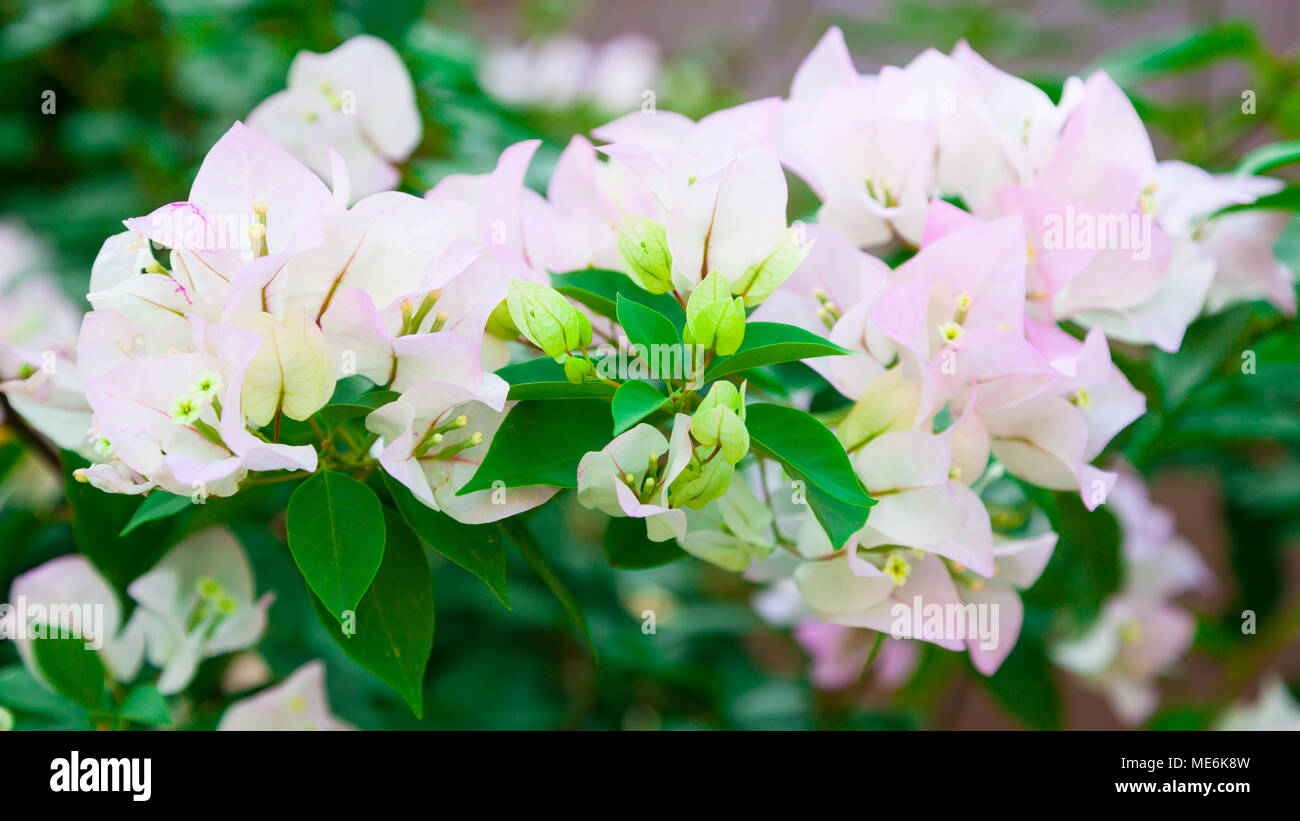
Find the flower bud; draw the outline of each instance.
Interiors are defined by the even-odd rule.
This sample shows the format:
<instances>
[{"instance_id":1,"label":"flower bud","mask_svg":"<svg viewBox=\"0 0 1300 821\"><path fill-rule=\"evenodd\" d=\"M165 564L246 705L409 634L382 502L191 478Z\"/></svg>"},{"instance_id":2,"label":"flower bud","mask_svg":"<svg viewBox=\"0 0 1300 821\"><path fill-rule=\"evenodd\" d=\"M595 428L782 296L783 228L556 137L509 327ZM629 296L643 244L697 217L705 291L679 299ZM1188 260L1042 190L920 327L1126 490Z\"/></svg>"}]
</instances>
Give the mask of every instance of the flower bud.
<instances>
[{"instance_id":1,"label":"flower bud","mask_svg":"<svg viewBox=\"0 0 1300 821\"><path fill-rule=\"evenodd\" d=\"M617 238L617 250L633 275L650 293L661 294L671 290L671 253L667 245L666 230L662 224L643 216L630 214L624 216L619 224Z\"/></svg>"},{"instance_id":2,"label":"flower bud","mask_svg":"<svg viewBox=\"0 0 1300 821\"><path fill-rule=\"evenodd\" d=\"M691 433L695 440L703 446L720 448L722 457L732 464L739 462L749 450L750 438L744 423L744 390L736 388L732 383L722 380L715 383L693 416L691 422Z\"/></svg>"},{"instance_id":3,"label":"flower bud","mask_svg":"<svg viewBox=\"0 0 1300 821\"><path fill-rule=\"evenodd\" d=\"M737 413L729 408L719 405L712 408L697 410L691 421L691 432L694 439L702 445L712 448L720 448L721 456L732 464L739 462L749 450L750 439L746 426Z\"/></svg>"},{"instance_id":4,"label":"flower bud","mask_svg":"<svg viewBox=\"0 0 1300 821\"><path fill-rule=\"evenodd\" d=\"M686 310L687 318L683 340L688 344L696 344L715 349L718 354L725 356L734 353L743 341L745 317L744 300L739 297L732 299L730 286L724 277L715 275L705 277L688 298Z\"/></svg>"},{"instance_id":5,"label":"flower bud","mask_svg":"<svg viewBox=\"0 0 1300 821\"><path fill-rule=\"evenodd\" d=\"M551 287L511 278L508 287L507 303L510 317L526 338L558 362L562 362L569 351L584 348L591 343L592 331L590 320L565 299L560 293Z\"/></svg>"},{"instance_id":6,"label":"flower bud","mask_svg":"<svg viewBox=\"0 0 1300 821\"><path fill-rule=\"evenodd\" d=\"M709 392L701 402L698 410L705 410L717 407L729 408L737 413L742 421L745 417L745 407L744 402L746 382L739 388L729 381L719 380L713 384Z\"/></svg>"},{"instance_id":7,"label":"flower bud","mask_svg":"<svg viewBox=\"0 0 1300 821\"><path fill-rule=\"evenodd\" d=\"M585 358L569 356L563 364L566 377L572 384L580 384L588 374L592 373L592 363Z\"/></svg>"}]
</instances>

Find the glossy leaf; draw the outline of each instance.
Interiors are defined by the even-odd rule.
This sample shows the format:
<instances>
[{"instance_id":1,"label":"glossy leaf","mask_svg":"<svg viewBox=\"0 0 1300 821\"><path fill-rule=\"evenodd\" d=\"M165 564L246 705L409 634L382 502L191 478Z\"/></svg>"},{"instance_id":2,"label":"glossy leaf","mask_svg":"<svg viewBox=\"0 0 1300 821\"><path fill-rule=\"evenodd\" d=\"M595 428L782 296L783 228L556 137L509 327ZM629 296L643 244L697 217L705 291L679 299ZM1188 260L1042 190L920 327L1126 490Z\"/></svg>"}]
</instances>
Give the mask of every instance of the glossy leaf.
<instances>
[{"instance_id":1,"label":"glossy leaf","mask_svg":"<svg viewBox=\"0 0 1300 821\"><path fill-rule=\"evenodd\" d=\"M483 581L508 610L510 605L506 576L505 546L498 527L491 525L469 525L460 523L443 513L432 509L422 503L403 485L384 473L383 477L385 485L406 522L417 535L435 551Z\"/></svg>"},{"instance_id":2,"label":"glossy leaf","mask_svg":"<svg viewBox=\"0 0 1300 821\"><path fill-rule=\"evenodd\" d=\"M617 320L631 343L649 348L654 345L667 346L675 346L680 344L680 334L671 321L664 315L624 296L619 294L617 305Z\"/></svg>"},{"instance_id":3,"label":"glossy leaf","mask_svg":"<svg viewBox=\"0 0 1300 821\"><path fill-rule=\"evenodd\" d=\"M354 610L375 576L383 557L385 540L385 524L380 500L370 488L347 475L323 470L301 484L290 498L287 513L288 542L294 560L310 587L337 620L345 610Z\"/></svg>"},{"instance_id":4,"label":"glossy leaf","mask_svg":"<svg viewBox=\"0 0 1300 821\"><path fill-rule=\"evenodd\" d=\"M569 273L555 274L551 276L553 287L565 295L604 316L613 319L617 319L617 300L620 295L654 310L667 317L680 332L685 323L685 314L680 304L669 294L651 294L623 272L599 269L589 269Z\"/></svg>"},{"instance_id":5,"label":"glossy leaf","mask_svg":"<svg viewBox=\"0 0 1300 821\"><path fill-rule=\"evenodd\" d=\"M778 460L792 479L803 482L807 504L837 550L866 522L870 507L876 503L863 487L854 470L847 455L833 433L813 417L797 409L773 404L761 403L748 406L746 422L753 448Z\"/></svg>"},{"instance_id":6,"label":"glossy leaf","mask_svg":"<svg viewBox=\"0 0 1300 821\"><path fill-rule=\"evenodd\" d=\"M585 381L576 385L568 380L562 365L549 358L539 358L502 367L496 373L510 384L509 400L567 399L587 397L610 397L617 391L614 385L600 381Z\"/></svg>"},{"instance_id":7,"label":"glossy leaf","mask_svg":"<svg viewBox=\"0 0 1300 821\"><path fill-rule=\"evenodd\" d=\"M766 365L831 355L842 355L850 352L824 338L798 327L781 323L763 322L751 322L746 325L744 339L739 349L731 356L715 358L705 370L704 381L711 381L732 374Z\"/></svg>"},{"instance_id":8,"label":"glossy leaf","mask_svg":"<svg viewBox=\"0 0 1300 821\"><path fill-rule=\"evenodd\" d=\"M611 409L614 421L614 436L624 432L666 403L668 399L652 385L644 381L632 380L621 385L613 397Z\"/></svg>"},{"instance_id":9,"label":"glossy leaf","mask_svg":"<svg viewBox=\"0 0 1300 821\"><path fill-rule=\"evenodd\" d=\"M193 502L189 497L176 495L160 490L154 490L148 494L127 523L119 533L119 537L125 537L137 528L147 523L167 518L188 509Z\"/></svg>"},{"instance_id":10,"label":"glossy leaf","mask_svg":"<svg viewBox=\"0 0 1300 821\"><path fill-rule=\"evenodd\" d=\"M385 539L382 562L370 586L355 609L354 617L339 623L314 595L313 603L319 621L344 652L359 665L385 682L403 697L418 718L423 715L423 679L434 637L435 619L432 578L425 554L415 534L396 512L385 510Z\"/></svg>"},{"instance_id":11,"label":"glossy leaf","mask_svg":"<svg viewBox=\"0 0 1300 821\"><path fill-rule=\"evenodd\" d=\"M609 403L598 399L581 398L564 400L519 402L508 414L493 438L490 448L476 473L456 495L462 495L490 488L499 480L508 488L540 485L576 488L576 468L582 456L605 446L611 438L612 421Z\"/></svg>"},{"instance_id":12,"label":"glossy leaf","mask_svg":"<svg viewBox=\"0 0 1300 821\"><path fill-rule=\"evenodd\" d=\"M641 569L661 566L687 557L687 553L678 546L675 540L670 539L662 542L651 541L646 534L645 520L631 517L612 517L606 529L602 543L603 552L608 562L612 567L628 569Z\"/></svg>"}]
</instances>

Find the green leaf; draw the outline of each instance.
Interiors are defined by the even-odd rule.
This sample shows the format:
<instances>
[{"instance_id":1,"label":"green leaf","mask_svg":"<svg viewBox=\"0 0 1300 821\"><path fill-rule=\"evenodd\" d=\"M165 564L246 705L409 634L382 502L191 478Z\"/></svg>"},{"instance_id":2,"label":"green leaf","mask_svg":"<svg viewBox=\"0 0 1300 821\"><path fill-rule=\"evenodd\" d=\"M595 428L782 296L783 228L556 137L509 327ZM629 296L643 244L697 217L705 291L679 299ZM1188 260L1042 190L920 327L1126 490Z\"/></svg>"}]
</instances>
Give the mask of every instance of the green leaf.
<instances>
[{"instance_id":1,"label":"green leaf","mask_svg":"<svg viewBox=\"0 0 1300 821\"><path fill-rule=\"evenodd\" d=\"M617 303L617 320L631 343L644 346L648 349L655 345L670 346L680 346L680 335L673 323L664 315L620 294Z\"/></svg>"},{"instance_id":2,"label":"green leaf","mask_svg":"<svg viewBox=\"0 0 1300 821\"><path fill-rule=\"evenodd\" d=\"M359 375L354 375L339 379L336 383L335 388L327 404L355 404L360 397L377 389L375 383L367 377Z\"/></svg>"},{"instance_id":3,"label":"green leaf","mask_svg":"<svg viewBox=\"0 0 1300 821\"><path fill-rule=\"evenodd\" d=\"M418 718L423 714L423 680L434 636L435 617L432 578L425 554L415 534L394 511L384 510L386 543L381 564L369 589L356 607L354 619L340 624L314 595L313 603L318 619L337 644L359 665L385 682L403 697ZM350 635L344 629L349 626L354 630Z\"/></svg>"},{"instance_id":4,"label":"green leaf","mask_svg":"<svg viewBox=\"0 0 1300 821\"><path fill-rule=\"evenodd\" d=\"M315 417L326 431L330 431L349 419L367 415L377 408L396 400L400 395L397 391L375 388L352 398L346 402L332 402L323 407L316 413Z\"/></svg>"},{"instance_id":5,"label":"green leaf","mask_svg":"<svg viewBox=\"0 0 1300 821\"><path fill-rule=\"evenodd\" d=\"M0 704L12 711L66 719L84 718L84 713L81 708L66 700L39 682L24 665L16 663L0 669Z\"/></svg>"},{"instance_id":6,"label":"green leaf","mask_svg":"<svg viewBox=\"0 0 1300 821\"><path fill-rule=\"evenodd\" d=\"M1064 618L1069 629L1080 632L1098 615L1104 601L1118 590L1121 580L1120 531L1114 515L1103 505L1091 512L1087 511L1077 493L1048 491L1022 483L1025 492L1047 515L1053 529L1058 535L1058 541L1050 561L1034 586L1021 594L1026 605L1052 609Z\"/></svg>"},{"instance_id":7,"label":"green leaf","mask_svg":"<svg viewBox=\"0 0 1300 821\"><path fill-rule=\"evenodd\" d=\"M64 488L71 515L73 534L77 550L88 558L108 581L119 591L124 592L128 584L154 564L170 546L175 522L168 517L137 524L126 537L118 536L130 523L136 512L144 503L139 497L105 493L89 484L75 480L74 471L89 464L78 455L69 451L61 451L61 460L64 476Z\"/></svg>"},{"instance_id":8,"label":"green leaf","mask_svg":"<svg viewBox=\"0 0 1300 821\"><path fill-rule=\"evenodd\" d=\"M443 513L432 509L422 503L403 485L385 473L383 477L385 485L406 522L424 542L437 552L484 582L506 608L511 608L507 589L505 547L499 529L493 525L468 525L460 523Z\"/></svg>"},{"instance_id":9,"label":"green leaf","mask_svg":"<svg viewBox=\"0 0 1300 821\"><path fill-rule=\"evenodd\" d=\"M380 567L384 552L385 524L380 500L370 488L347 475L322 470L297 487L289 501L287 513L288 543L295 562L309 585L337 620L345 610L354 610Z\"/></svg>"},{"instance_id":10,"label":"green leaf","mask_svg":"<svg viewBox=\"0 0 1300 821\"><path fill-rule=\"evenodd\" d=\"M1262 53L1261 44L1253 26L1242 22L1228 21L1189 30L1160 35L1125 46L1122 50L1103 59L1100 64L1119 85L1127 85L1152 79L1166 74L1189 72L1228 57L1253 58Z\"/></svg>"},{"instance_id":11,"label":"green leaf","mask_svg":"<svg viewBox=\"0 0 1300 821\"><path fill-rule=\"evenodd\" d=\"M712 381L728 375L770 364L803 360L810 358L831 355L843 355L851 352L824 338L798 327L780 323L764 322L752 322L746 324L744 340L734 355L714 359L705 371L704 381Z\"/></svg>"},{"instance_id":12,"label":"green leaf","mask_svg":"<svg viewBox=\"0 0 1300 821\"><path fill-rule=\"evenodd\" d=\"M119 716L131 721L152 726L166 726L172 723L166 700L156 688L150 685L143 684L131 689L118 711Z\"/></svg>"},{"instance_id":13,"label":"green leaf","mask_svg":"<svg viewBox=\"0 0 1300 821\"><path fill-rule=\"evenodd\" d=\"M1300 141L1292 141L1268 144L1255 149L1246 154L1235 169L1235 173L1243 175L1256 175L1273 168L1300 162Z\"/></svg>"},{"instance_id":14,"label":"green leaf","mask_svg":"<svg viewBox=\"0 0 1300 821\"><path fill-rule=\"evenodd\" d=\"M579 461L587 452L601 450L611 439L612 420L609 403L598 399L582 398L578 399L520 402L507 414L477 472L456 495L463 495L492 487L497 480L507 488L540 485L569 488L576 487L576 470Z\"/></svg>"},{"instance_id":15,"label":"green leaf","mask_svg":"<svg viewBox=\"0 0 1300 821\"><path fill-rule=\"evenodd\" d=\"M89 710L99 710L103 706L107 672L97 652L86 647L86 641L80 637L60 635L59 627L50 627L48 637L34 639L32 645L35 664L48 682L60 695Z\"/></svg>"},{"instance_id":16,"label":"green leaf","mask_svg":"<svg viewBox=\"0 0 1300 821\"><path fill-rule=\"evenodd\" d=\"M680 304L669 294L651 294L623 272L598 269L590 269L560 274L551 274L552 285L560 292L600 314L611 319L617 319L617 300L620 295L654 310L668 318L680 332L685 323L685 314Z\"/></svg>"},{"instance_id":17,"label":"green leaf","mask_svg":"<svg viewBox=\"0 0 1300 821\"><path fill-rule=\"evenodd\" d=\"M119 537L125 537L137 528L144 524L172 516L186 509L193 503L190 498L173 494L160 490L154 490L148 494L127 523L118 534Z\"/></svg>"},{"instance_id":18,"label":"green leaf","mask_svg":"<svg viewBox=\"0 0 1300 821\"><path fill-rule=\"evenodd\" d=\"M637 380L631 380L621 385L614 395L611 408L614 421L614 435L621 434L666 403L668 399L657 389L649 383Z\"/></svg>"},{"instance_id":19,"label":"green leaf","mask_svg":"<svg viewBox=\"0 0 1300 821\"><path fill-rule=\"evenodd\" d=\"M500 368L496 373L510 384L508 399L514 400L567 399L587 397L611 397L616 389L613 385L600 381L587 381L577 384L571 383L565 375L564 367L549 358L538 358Z\"/></svg>"},{"instance_id":20,"label":"green leaf","mask_svg":"<svg viewBox=\"0 0 1300 821\"><path fill-rule=\"evenodd\" d=\"M572 594L547 561L536 541L522 519L516 516L501 521L501 526L516 547L522 558L557 598L586 643L594 659L597 655L585 617Z\"/></svg>"},{"instance_id":21,"label":"green leaf","mask_svg":"<svg viewBox=\"0 0 1300 821\"><path fill-rule=\"evenodd\" d=\"M1280 190L1260 197L1253 202L1237 204L1220 209L1214 216L1243 211L1264 210L1300 211L1300 185L1290 185Z\"/></svg>"},{"instance_id":22,"label":"green leaf","mask_svg":"<svg viewBox=\"0 0 1300 821\"><path fill-rule=\"evenodd\" d=\"M686 553L671 539L661 542L651 541L646 534L644 519L628 517L612 517L606 529L602 544L604 554L611 567L630 569L641 569L661 566L688 557Z\"/></svg>"},{"instance_id":23,"label":"green leaf","mask_svg":"<svg viewBox=\"0 0 1300 821\"><path fill-rule=\"evenodd\" d=\"M778 460L792 479L804 481L806 502L837 550L866 523L870 507L876 503L863 487L854 470L847 455L833 433L813 417L799 410L775 404L759 403L748 406L746 420L752 445L755 449Z\"/></svg>"}]
</instances>

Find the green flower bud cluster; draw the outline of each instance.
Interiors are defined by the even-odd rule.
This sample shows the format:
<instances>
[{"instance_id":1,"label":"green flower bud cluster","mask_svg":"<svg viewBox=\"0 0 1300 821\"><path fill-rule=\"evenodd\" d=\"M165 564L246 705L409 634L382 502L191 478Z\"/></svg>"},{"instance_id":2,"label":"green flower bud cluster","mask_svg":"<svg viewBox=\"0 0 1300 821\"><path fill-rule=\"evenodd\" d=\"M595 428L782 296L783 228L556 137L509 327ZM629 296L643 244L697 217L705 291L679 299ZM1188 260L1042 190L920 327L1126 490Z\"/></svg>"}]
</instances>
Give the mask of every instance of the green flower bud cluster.
<instances>
[{"instance_id":1,"label":"green flower bud cluster","mask_svg":"<svg viewBox=\"0 0 1300 821\"><path fill-rule=\"evenodd\" d=\"M731 382L719 381L714 383L710 391L692 417L691 424L692 437L700 444L719 448L722 456L732 464L738 463L749 450L750 438L744 422L745 412L743 389L739 390Z\"/></svg>"},{"instance_id":2,"label":"green flower bud cluster","mask_svg":"<svg viewBox=\"0 0 1300 821\"><path fill-rule=\"evenodd\" d=\"M691 294L686 304L686 322L683 338L688 345L701 345L707 348L712 348L720 355L725 356L735 353L743 341L745 325L745 300L740 297L732 298L731 287L725 278L716 273L704 278Z\"/></svg>"},{"instance_id":3,"label":"green flower bud cluster","mask_svg":"<svg viewBox=\"0 0 1300 821\"><path fill-rule=\"evenodd\" d=\"M669 488L669 506L701 509L709 502L722 496L730 485L735 472L734 467L749 451L750 439L745 423L744 389L725 381L718 381L712 388L692 417L691 436L697 443L691 461Z\"/></svg>"},{"instance_id":4,"label":"green flower bud cluster","mask_svg":"<svg viewBox=\"0 0 1300 821\"><path fill-rule=\"evenodd\" d=\"M511 278L509 283L506 302L510 319L521 334L558 363L565 363L569 358L569 351L584 350L592 341L592 327L589 319L552 287ZM566 375L574 379L566 365Z\"/></svg>"}]
</instances>

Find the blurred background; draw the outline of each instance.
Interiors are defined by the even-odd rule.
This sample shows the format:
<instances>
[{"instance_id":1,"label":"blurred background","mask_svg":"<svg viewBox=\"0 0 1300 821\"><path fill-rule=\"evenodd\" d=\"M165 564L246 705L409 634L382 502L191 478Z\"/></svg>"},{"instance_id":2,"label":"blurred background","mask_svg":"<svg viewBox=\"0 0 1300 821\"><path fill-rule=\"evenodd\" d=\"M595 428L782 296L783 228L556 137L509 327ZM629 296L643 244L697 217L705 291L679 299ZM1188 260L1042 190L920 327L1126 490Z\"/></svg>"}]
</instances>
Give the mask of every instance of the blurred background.
<instances>
[{"instance_id":1,"label":"blurred background","mask_svg":"<svg viewBox=\"0 0 1300 821\"><path fill-rule=\"evenodd\" d=\"M763 0L531 0L527 2L204 0L0 0L0 221L25 225L41 244L33 259L82 307L91 261L120 220L185 197L199 161L219 135L284 84L289 63L298 50L327 51L358 32L381 36L396 47L413 75L425 124L424 142L403 169L403 189L419 195L449 172L488 172L505 145L538 135L547 141L529 181L541 188L567 139L639 106L639 89L653 89L658 107L696 116L755 97L785 94L798 63L830 24L841 25L861 71L906 62L927 47L947 51L963 37L989 60L1057 94L1066 76L1105 66L1132 97L1153 135L1158 155L1229 171L1249 149L1267 142L1300 139L1300 18L1291 0L901 0L818 2ZM1118 728L1106 704L1033 652L1058 607L1095 604L1115 588L1115 549L1062 580L1062 564L1028 595L1024 644L992 680L977 675L964 657L918 643L919 657L886 689L875 676L835 692L818 691L809 683L807 655L787 632L768 628L753 610L752 585L695 560L642 571L610 569L602 551L604 520L565 499L541 513L534 529L588 616L598 664L544 587L521 562L510 565L511 613L476 579L444 561L434 568L437 626L421 723L386 686L348 661L318 625L284 542L283 521L264 522L285 504L272 487L222 511L250 552L260 589L278 593L261 656L278 676L321 656L335 713L366 728ZM1148 727L1202 728L1225 703L1252 696L1263 675L1300 679L1300 332L1265 305L1243 305L1196 323L1177 357L1139 349L1118 352L1130 380L1147 394L1152 412L1113 445L1141 471L1220 580L1216 590L1185 599L1200 623L1193 651L1162 682L1163 703ZM56 477L43 476L11 435L0 430L0 591L21 571L74 548ZM573 68L616 41L623 50L621 85L581 90ZM1082 520L1057 557L1094 549L1096 522ZM1293 222L1277 251L1293 268L1300 265L1300 233ZM811 210L811 193L792 184L791 215ZM1240 374L1240 353L1258 352L1258 373ZM1258 635L1241 635L1241 612L1257 613ZM60 726L58 713L30 719L28 726ZM654 634L641 630L644 610L658 614ZM13 649L0 643L0 666L14 662ZM1257 104L1253 114L1241 113L1247 90Z\"/></svg>"}]
</instances>

